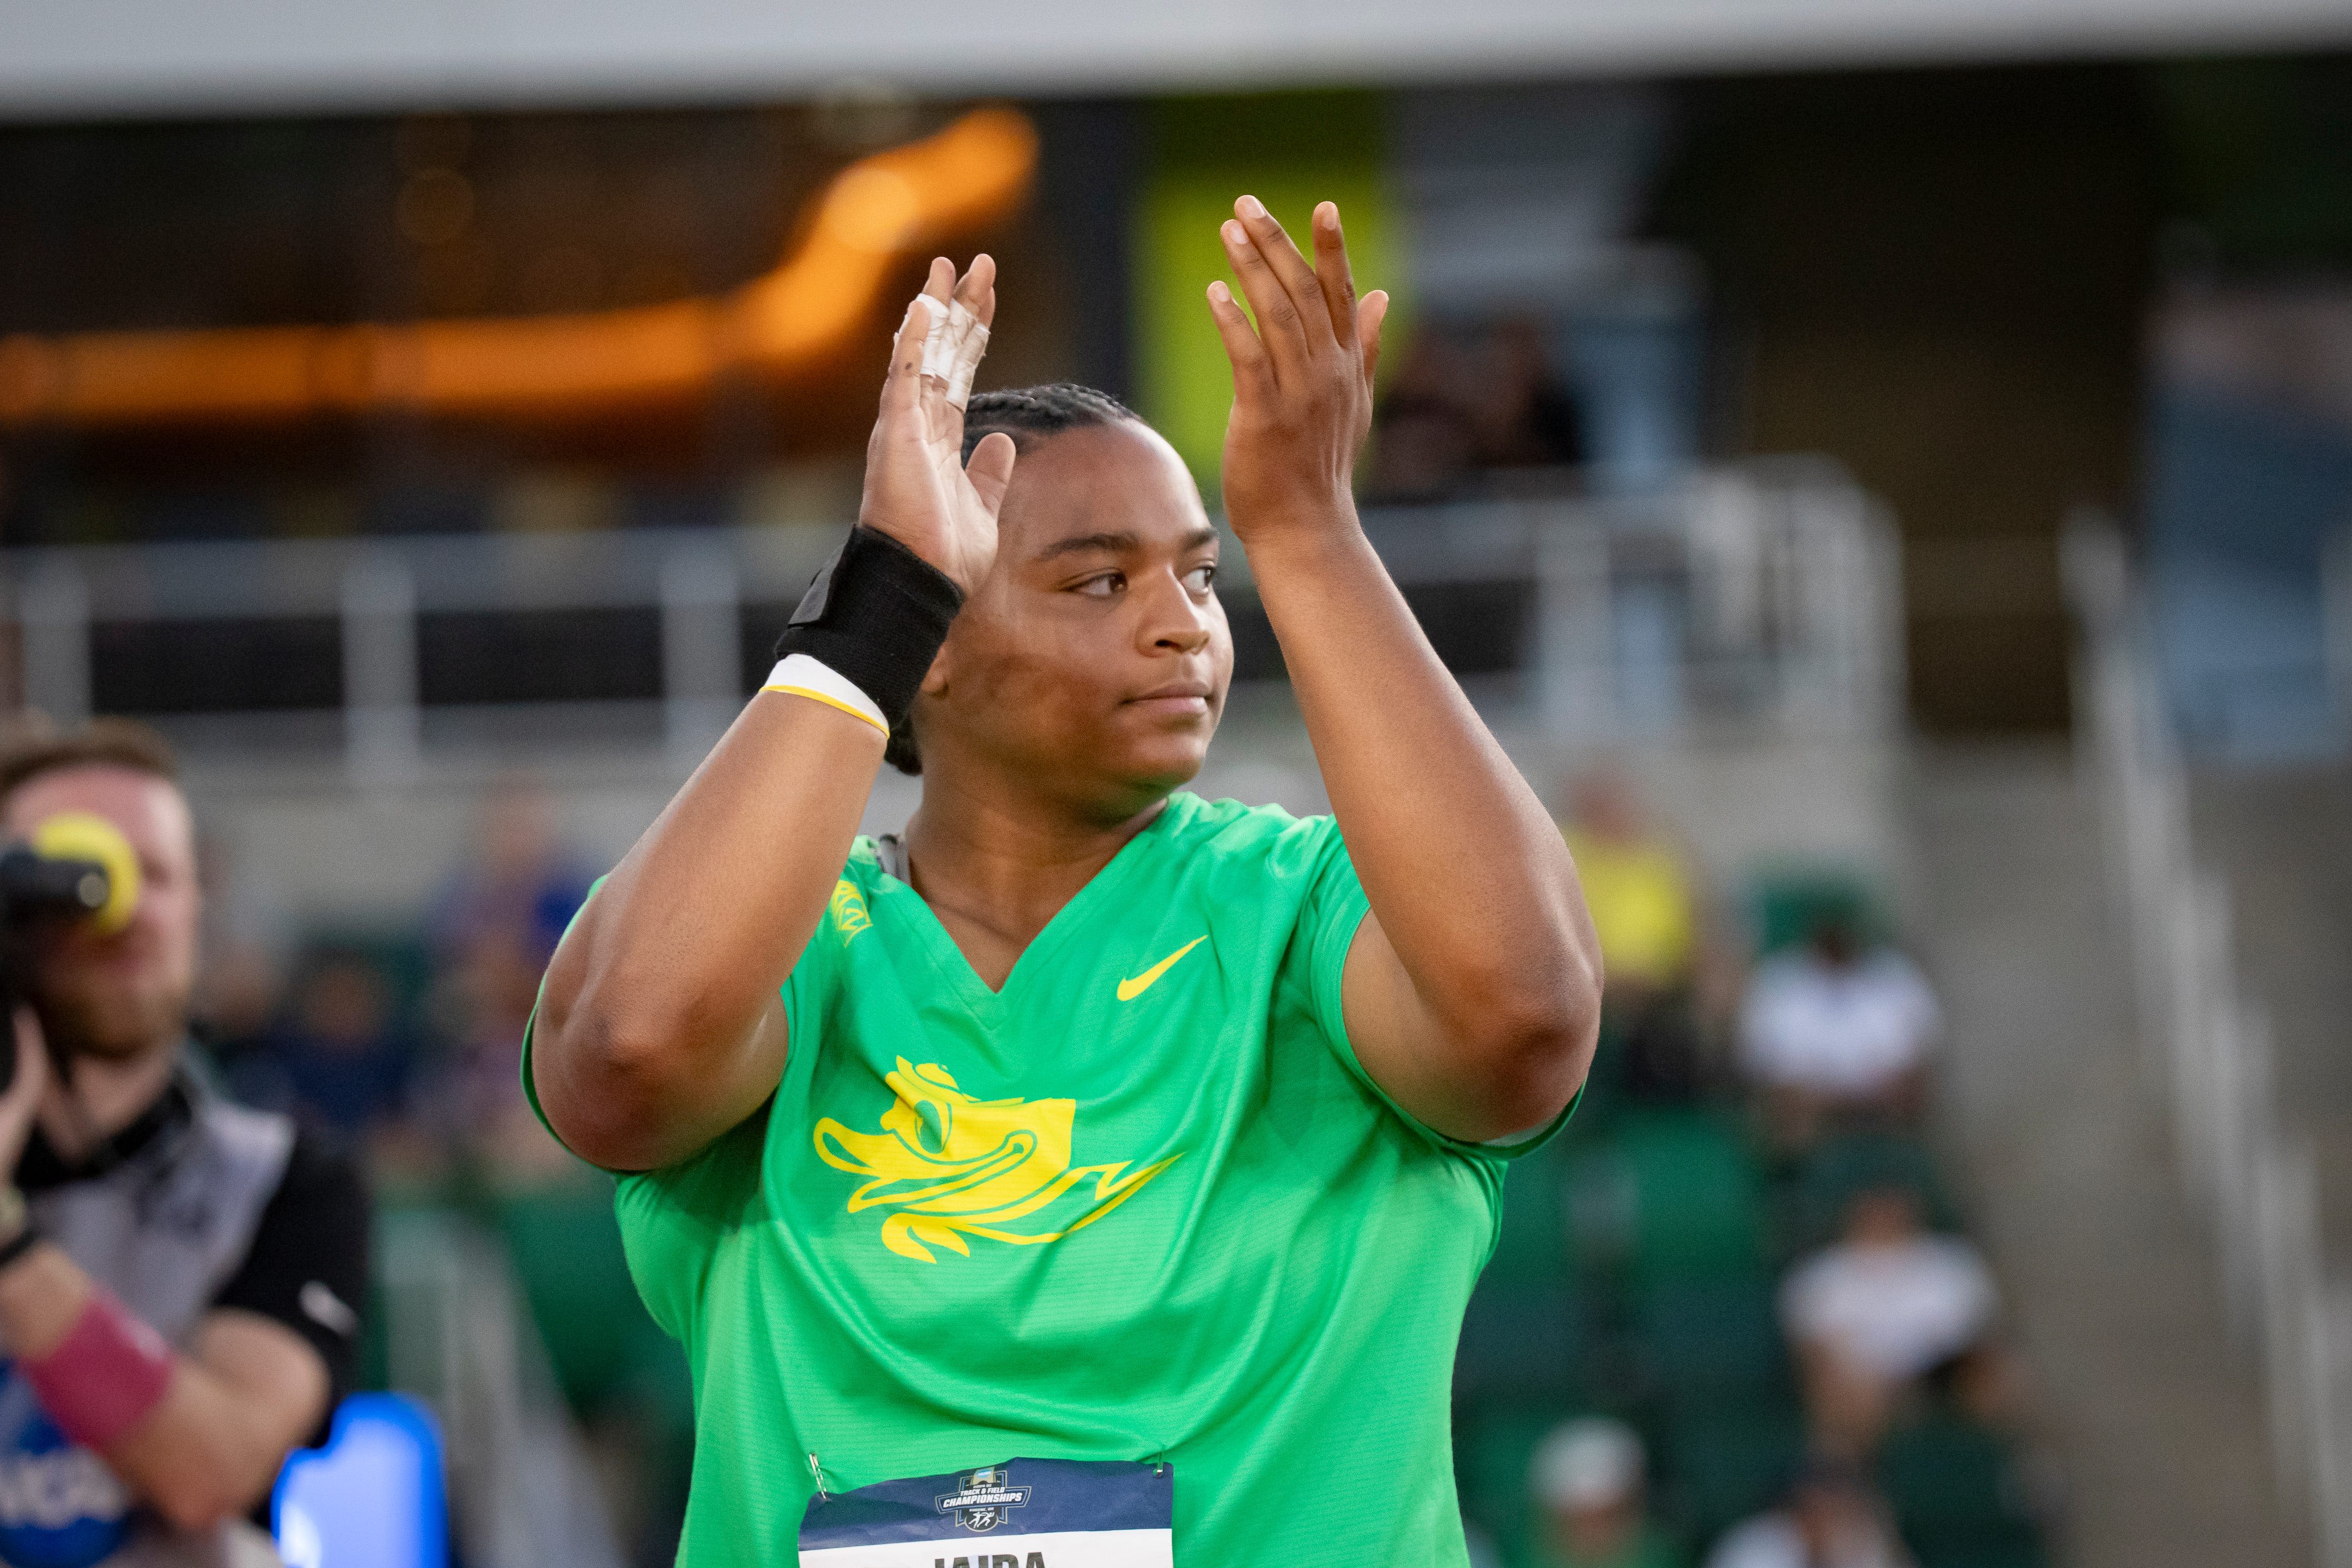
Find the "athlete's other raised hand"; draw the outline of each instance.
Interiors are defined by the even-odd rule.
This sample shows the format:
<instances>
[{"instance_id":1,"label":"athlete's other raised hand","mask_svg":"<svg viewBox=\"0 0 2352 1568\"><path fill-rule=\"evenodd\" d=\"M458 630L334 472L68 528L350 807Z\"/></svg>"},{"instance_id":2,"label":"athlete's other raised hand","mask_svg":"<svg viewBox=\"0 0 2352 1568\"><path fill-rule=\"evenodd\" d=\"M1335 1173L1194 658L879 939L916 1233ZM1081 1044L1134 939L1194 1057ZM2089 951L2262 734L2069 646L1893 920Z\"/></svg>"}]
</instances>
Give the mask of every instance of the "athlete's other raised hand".
<instances>
[{"instance_id":1,"label":"athlete's other raised hand","mask_svg":"<svg viewBox=\"0 0 2352 1568\"><path fill-rule=\"evenodd\" d=\"M859 521L905 545L970 593L986 574L995 553L997 516L1013 470L1015 450L1010 437L995 433L980 443L968 467L961 457L964 422L961 398L945 375L925 372L925 346L936 325L946 321L951 298L971 314L983 330L993 321L995 267L991 257L982 253L959 280L950 260L935 258L926 283L896 336L877 422L869 440Z\"/></svg>"},{"instance_id":2,"label":"athlete's other raised hand","mask_svg":"<svg viewBox=\"0 0 2352 1568\"><path fill-rule=\"evenodd\" d=\"M1352 467L1370 430L1381 327L1390 301L1382 290L1357 298L1335 203L1320 203L1312 214L1312 265L1257 199L1244 194L1221 229L1222 241L1256 322L1255 329L1222 280L1208 286L1209 305L1232 364L1235 391L1223 450L1223 487L1228 520L1245 544L1289 528L1317 528L1352 514Z\"/></svg>"},{"instance_id":3,"label":"athlete's other raised hand","mask_svg":"<svg viewBox=\"0 0 2352 1568\"><path fill-rule=\"evenodd\" d=\"M1371 907L1350 944L1340 988L1346 1029L1356 1060L1393 1101L1429 1127L1479 1143L1538 1128L1558 1117L1581 1082L1598 1029L1599 953L1565 841L1429 644L1358 522L1351 491L1352 465L1370 428L1384 294L1356 298L1334 204L1314 210L1311 265L1256 199L1243 196L1220 233L1255 326L1221 282L1209 287L1209 302L1233 366L1235 390L1223 453L1227 517L1244 544L1348 850Z\"/></svg>"}]
</instances>

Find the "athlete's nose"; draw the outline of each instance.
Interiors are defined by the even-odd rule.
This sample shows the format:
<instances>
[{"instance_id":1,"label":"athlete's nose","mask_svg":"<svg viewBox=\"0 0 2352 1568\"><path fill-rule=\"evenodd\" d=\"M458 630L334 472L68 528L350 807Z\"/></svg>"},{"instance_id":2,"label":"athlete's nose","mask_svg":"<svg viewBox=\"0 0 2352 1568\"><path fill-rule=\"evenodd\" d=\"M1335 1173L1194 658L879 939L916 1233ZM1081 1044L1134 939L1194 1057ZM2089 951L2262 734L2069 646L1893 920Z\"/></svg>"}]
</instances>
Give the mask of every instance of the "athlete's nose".
<instances>
[{"instance_id":1,"label":"athlete's nose","mask_svg":"<svg viewBox=\"0 0 2352 1568\"><path fill-rule=\"evenodd\" d=\"M1198 653L1207 646L1213 632L1209 606L1196 599L1171 572L1155 576L1145 625L1149 647L1155 652L1163 650L1186 654Z\"/></svg>"}]
</instances>

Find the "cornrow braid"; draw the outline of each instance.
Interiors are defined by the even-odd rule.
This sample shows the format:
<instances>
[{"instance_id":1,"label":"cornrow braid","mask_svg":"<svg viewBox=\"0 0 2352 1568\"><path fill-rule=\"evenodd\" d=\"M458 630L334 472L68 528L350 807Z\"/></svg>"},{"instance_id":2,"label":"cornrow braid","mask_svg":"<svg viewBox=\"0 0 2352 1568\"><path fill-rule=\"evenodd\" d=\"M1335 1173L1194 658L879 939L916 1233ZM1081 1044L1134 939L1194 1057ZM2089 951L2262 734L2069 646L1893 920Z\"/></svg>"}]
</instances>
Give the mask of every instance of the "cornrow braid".
<instances>
[{"instance_id":1,"label":"cornrow braid","mask_svg":"<svg viewBox=\"0 0 2352 1568\"><path fill-rule=\"evenodd\" d=\"M1076 383L1056 382L1025 388L979 392L971 396L966 408L961 455L968 464L979 442L991 432L1009 434L1019 450L1028 450L1040 440L1069 430L1139 421L1139 416L1109 394ZM903 773L919 776L922 768L910 718L900 721L890 732L885 759Z\"/></svg>"},{"instance_id":2,"label":"cornrow braid","mask_svg":"<svg viewBox=\"0 0 2352 1568\"><path fill-rule=\"evenodd\" d=\"M966 409L962 452L968 463L980 440L989 434L1001 431L1013 438L1018 449L1025 450L1041 438L1072 429L1108 425L1123 422L1139 422L1139 417L1111 395L1076 383L1056 382L1025 388L987 392L972 395Z\"/></svg>"}]
</instances>

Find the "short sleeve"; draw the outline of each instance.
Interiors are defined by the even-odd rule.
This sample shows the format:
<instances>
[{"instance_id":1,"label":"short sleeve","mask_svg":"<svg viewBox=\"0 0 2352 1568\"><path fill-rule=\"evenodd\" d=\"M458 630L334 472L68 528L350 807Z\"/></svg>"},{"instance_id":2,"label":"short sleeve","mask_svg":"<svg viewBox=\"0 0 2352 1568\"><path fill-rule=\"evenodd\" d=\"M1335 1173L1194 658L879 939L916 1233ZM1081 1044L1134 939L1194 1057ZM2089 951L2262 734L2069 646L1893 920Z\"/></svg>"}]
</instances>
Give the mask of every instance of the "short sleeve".
<instances>
[{"instance_id":1,"label":"short sleeve","mask_svg":"<svg viewBox=\"0 0 2352 1568\"><path fill-rule=\"evenodd\" d=\"M770 1120L775 1102L772 1094L757 1111L701 1150L667 1168L620 1175L615 1192L616 1211L633 1278L650 1313L664 1331L688 1346L697 1341L706 1283L730 1239L756 1229L765 1202L761 1181ZM835 886L824 913L780 989L790 1035L786 1076L806 1071L823 1040L844 982L847 946L871 927L871 900L879 894L881 872L871 840L859 838Z\"/></svg>"},{"instance_id":2,"label":"short sleeve","mask_svg":"<svg viewBox=\"0 0 2352 1568\"><path fill-rule=\"evenodd\" d=\"M823 1005L837 971L840 947L869 921L866 902L873 889L860 877L878 873L871 841L861 837L854 841L851 855L829 898L826 911L789 975L782 992L793 1040L817 1038ZM535 1118L560 1145L563 1141L549 1122L537 1093L532 1069L532 1051L538 1005L536 1000L524 1030L520 1065L523 1092ZM600 876L593 883L564 928L565 936L607 879Z\"/></svg>"},{"instance_id":3,"label":"short sleeve","mask_svg":"<svg viewBox=\"0 0 2352 1568\"><path fill-rule=\"evenodd\" d=\"M1335 819L1312 819L1311 827L1321 835L1310 863L1308 886L1301 906L1292 951L1306 955L1307 989L1318 1027L1338 1060L1385 1108L1432 1145L1470 1158L1491 1161L1514 1159L1546 1144L1572 1117L1581 1092L1549 1124L1518 1137L1485 1144L1466 1142L1431 1128L1396 1103L1360 1063L1349 1039L1344 1012L1344 975L1354 939L1370 907Z\"/></svg>"},{"instance_id":4,"label":"short sleeve","mask_svg":"<svg viewBox=\"0 0 2352 1568\"><path fill-rule=\"evenodd\" d=\"M356 1166L305 1133L298 1133L278 1186L263 1210L246 1256L209 1304L214 1308L251 1312L292 1331L320 1355L329 1375L330 1394L310 1443L324 1439L327 1418L352 1385L368 1288L372 1203Z\"/></svg>"},{"instance_id":5,"label":"short sleeve","mask_svg":"<svg viewBox=\"0 0 2352 1568\"><path fill-rule=\"evenodd\" d=\"M650 1314L664 1332L683 1343L694 1340L707 1274L725 1238L741 1231L761 1202L760 1176L772 1101L697 1155L666 1169L618 1177L615 1190L615 1211L633 1281Z\"/></svg>"},{"instance_id":6,"label":"short sleeve","mask_svg":"<svg viewBox=\"0 0 2352 1568\"><path fill-rule=\"evenodd\" d=\"M546 977L542 974L539 995L525 1023L520 1050L520 1071L522 1091L532 1113L550 1135L561 1145L563 1141L548 1121L536 1089L532 1067L533 1039L540 1002L543 998ZM566 936L607 879L600 876L592 883L565 924L557 944Z\"/></svg>"}]
</instances>

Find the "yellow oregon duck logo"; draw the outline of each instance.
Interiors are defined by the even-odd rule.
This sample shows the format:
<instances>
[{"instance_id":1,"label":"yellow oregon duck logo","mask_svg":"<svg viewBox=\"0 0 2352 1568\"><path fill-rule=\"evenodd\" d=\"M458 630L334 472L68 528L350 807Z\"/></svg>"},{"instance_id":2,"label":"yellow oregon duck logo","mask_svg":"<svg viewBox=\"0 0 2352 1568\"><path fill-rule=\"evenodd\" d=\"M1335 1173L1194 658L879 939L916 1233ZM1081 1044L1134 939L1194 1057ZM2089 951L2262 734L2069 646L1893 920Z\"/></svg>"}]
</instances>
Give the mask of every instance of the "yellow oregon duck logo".
<instances>
[{"instance_id":1,"label":"yellow oregon duck logo","mask_svg":"<svg viewBox=\"0 0 2352 1568\"><path fill-rule=\"evenodd\" d=\"M1071 1162L1075 1100L978 1100L961 1091L944 1068L899 1060L886 1080L897 1096L876 1134L858 1133L828 1117L816 1124L814 1144L820 1157L837 1169L869 1177L846 1199L849 1213L887 1207L880 1239L894 1253L935 1262L931 1244L970 1256L967 1235L1024 1246L1052 1242L1104 1217L1180 1156L1172 1155L1132 1172L1128 1162L1073 1168Z\"/></svg>"},{"instance_id":2,"label":"yellow oregon duck logo","mask_svg":"<svg viewBox=\"0 0 2352 1568\"><path fill-rule=\"evenodd\" d=\"M859 933L871 928L871 917L860 890L850 880L837 880L828 905L831 915L846 946Z\"/></svg>"}]
</instances>

